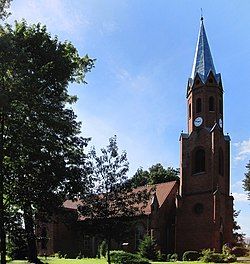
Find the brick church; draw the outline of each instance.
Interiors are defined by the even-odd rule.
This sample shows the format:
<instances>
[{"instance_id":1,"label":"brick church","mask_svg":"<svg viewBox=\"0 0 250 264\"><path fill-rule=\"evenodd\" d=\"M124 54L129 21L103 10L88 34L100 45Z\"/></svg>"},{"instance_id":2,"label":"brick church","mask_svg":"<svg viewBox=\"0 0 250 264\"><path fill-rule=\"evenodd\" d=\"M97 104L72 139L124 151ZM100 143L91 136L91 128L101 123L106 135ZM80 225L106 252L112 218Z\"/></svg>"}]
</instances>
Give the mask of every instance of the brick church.
<instances>
[{"instance_id":1,"label":"brick church","mask_svg":"<svg viewBox=\"0 0 250 264\"><path fill-rule=\"evenodd\" d=\"M223 244L232 242L233 214L233 198L230 194L230 137L223 134L223 87L220 73L216 73L202 17L191 76L188 80L186 95L187 101L187 133L180 133L180 181L156 184L155 192L149 200L143 214L135 218L131 236L126 241L114 242L112 246L115 250L121 248L125 243L128 250L133 251L137 249L139 240L146 234L151 235L156 241L159 250L163 253L182 253L189 250L201 250L205 248L210 248L220 252ZM93 236L81 227L81 223L85 219L77 218L71 226L67 226L57 217L53 223L39 223L37 229L37 235L49 237L46 248L47 254L52 254L60 251L64 253L81 252L86 256L96 256L98 246L101 241L97 236ZM64 206L66 212L77 215L78 202L65 201ZM38 243L39 253L44 254L41 243Z\"/></svg>"}]
</instances>

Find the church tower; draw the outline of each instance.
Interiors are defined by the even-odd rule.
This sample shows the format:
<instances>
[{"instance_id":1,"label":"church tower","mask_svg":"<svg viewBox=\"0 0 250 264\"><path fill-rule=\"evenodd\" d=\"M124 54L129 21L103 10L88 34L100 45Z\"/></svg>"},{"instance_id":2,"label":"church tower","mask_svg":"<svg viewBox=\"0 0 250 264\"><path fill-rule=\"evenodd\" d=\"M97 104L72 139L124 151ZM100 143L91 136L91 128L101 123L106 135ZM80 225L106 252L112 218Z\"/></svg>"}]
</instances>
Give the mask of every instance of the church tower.
<instances>
[{"instance_id":1,"label":"church tower","mask_svg":"<svg viewBox=\"0 0 250 264\"><path fill-rule=\"evenodd\" d=\"M186 97L187 99L187 119L188 133L182 133L180 137L180 187L177 199L176 236L176 243L175 247L177 253L182 253L189 250L201 250L207 248L215 249L218 253L224 244L232 241L233 213L233 199L230 195L230 137L223 132L223 123L224 119L223 110L223 87L220 73L216 72L204 26L203 18L201 18L201 24L195 54L191 76L188 81Z\"/></svg>"}]
</instances>

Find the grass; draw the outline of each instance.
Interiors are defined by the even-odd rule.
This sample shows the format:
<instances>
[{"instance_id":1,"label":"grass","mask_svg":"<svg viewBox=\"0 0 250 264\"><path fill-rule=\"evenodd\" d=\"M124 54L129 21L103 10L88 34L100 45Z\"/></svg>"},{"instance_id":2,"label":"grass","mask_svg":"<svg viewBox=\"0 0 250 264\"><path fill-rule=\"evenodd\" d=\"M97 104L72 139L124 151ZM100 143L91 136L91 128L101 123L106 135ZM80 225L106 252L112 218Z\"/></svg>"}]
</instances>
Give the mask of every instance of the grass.
<instances>
[{"instance_id":1,"label":"grass","mask_svg":"<svg viewBox=\"0 0 250 264\"><path fill-rule=\"evenodd\" d=\"M74 264L72 263L81 264L107 264L107 260L103 258L101 259L95 259L91 258L87 259L67 259L49 258L48 257L46 261L43 257L41 260L45 263L52 264ZM25 261L16 260L16 261L7 262L10 264L26 264L29 262ZM200 262L185 262L185 264L194 264L198 263L203 264ZM166 264L166 262L153 262L153 264ZM175 262L177 264L182 262Z\"/></svg>"},{"instance_id":2,"label":"grass","mask_svg":"<svg viewBox=\"0 0 250 264\"><path fill-rule=\"evenodd\" d=\"M102 258L103 259L84 258L86 259L66 259L60 258L62 259L56 258L47 258L47 260L43 258L40 259L45 263L52 264L74 264L72 263L81 264L105 264L107 263L106 259ZM25 261L15 260L17 261L12 261L8 263L10 264L26 264L29 262Z\"/></svg>"},{"instance_id":3,"label":"grass","mask_svg":"<svg viewBox=\"0 0 250 264\"><path fill-rule=\"evenodd\" d=\"M91 258L87 259L71 259L47 258L47 260L46 260L43 258L40 259L45 263L52 264L74 264L72 263L81 264L107 264L107 260L103 258L101 259L95 259ZM191 262L187 261L184 262L179 261L175 262L171 262L169 263L182 264L201 264L204 262L195 261ZM17 260L8 262L10 264L25 264L29 263L26 261ZM244 264L249 264L250 262L248 257L244 262L244 260L237 263ZM170 262L152 262L152 264L165 264Z\"/></svg>"}]
</instances>

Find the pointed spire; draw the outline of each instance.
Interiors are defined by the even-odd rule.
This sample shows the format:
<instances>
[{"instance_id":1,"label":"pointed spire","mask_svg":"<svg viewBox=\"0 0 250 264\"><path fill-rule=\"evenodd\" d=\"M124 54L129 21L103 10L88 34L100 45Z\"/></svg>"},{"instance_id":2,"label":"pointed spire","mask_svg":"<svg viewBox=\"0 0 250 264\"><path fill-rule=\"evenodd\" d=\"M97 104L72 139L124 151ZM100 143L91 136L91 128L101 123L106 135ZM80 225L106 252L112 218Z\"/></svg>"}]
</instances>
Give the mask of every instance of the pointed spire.
<instances>
[{"instance_id":1,"label":"pointed spire","mask_svg":"<svg viewBox=\"0 0 250 264\"><path fill-rule=\"evenodd\" d=\"M199 34L196 48L191 77L193 80L197 73L198 73L201 78L203 82L205 82L207 78L210 71L212 71L216 76L216 73L210 49L205 30L203 20L203 16L201 16L201 22Z\"/></svg>"}]
</instances>

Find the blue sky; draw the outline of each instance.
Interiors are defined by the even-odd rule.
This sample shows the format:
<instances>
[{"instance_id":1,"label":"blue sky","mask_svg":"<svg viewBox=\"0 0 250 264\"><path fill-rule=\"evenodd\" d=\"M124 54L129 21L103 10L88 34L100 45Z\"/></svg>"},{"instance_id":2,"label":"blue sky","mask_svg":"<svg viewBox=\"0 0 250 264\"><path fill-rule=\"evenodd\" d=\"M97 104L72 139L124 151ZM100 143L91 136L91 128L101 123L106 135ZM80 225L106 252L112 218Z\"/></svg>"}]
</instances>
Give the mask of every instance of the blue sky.
<instances>
[{"instance_id":1,"label":"blue sky","mask_svg":"<svg viewBox=\"0 0 250 264\"><path fill-rule=\"evenodd\" d=\"M74 107L79 119L83 122L82 135L92 137L91 144L99 148L107 145L109 136L117 135L120 148L127 151L130 164L130 177L141 166L145 169L158 162L166 166L179 167L179 135L182 130L187 131L186 116L186 100L185 96L187 81L191 73L200 20L200 8L203 8L205 26L216 70L222 74L224 89L224 129L231 137L231 166L232 192L235 198L235 208L241 211L238 221L244 233L250 238L250 204L242 188L242 181L245 171L245 166L250 158L250 125L248 121L250 110L249 98L250 92L250 15L249 17L250 1L246 0L195 1L181 0L170 1L160 0L58 0L14 0L11 8L12 16L8 19L9 23L15 19L25 18L29 23L40 22L47 25L48 31L58 36L60 40L70 40L77 48L82 56L87 53L96 60L96 65L92 72L87 75L87 85L70 85L71 92L78 95L79 101Z\"/></svg>"}]
</instances>

